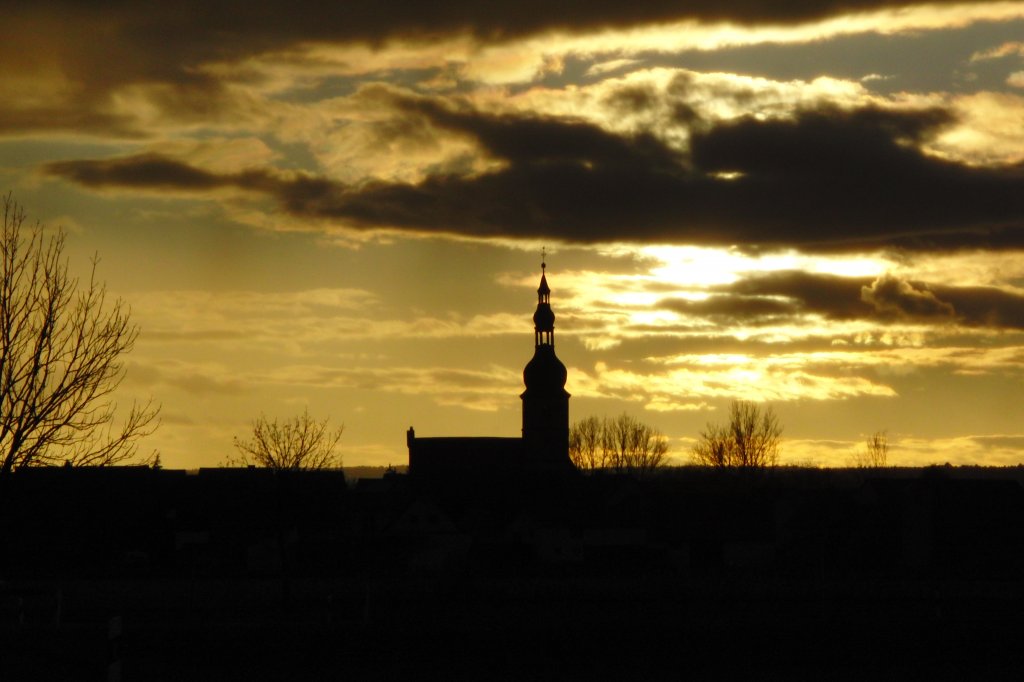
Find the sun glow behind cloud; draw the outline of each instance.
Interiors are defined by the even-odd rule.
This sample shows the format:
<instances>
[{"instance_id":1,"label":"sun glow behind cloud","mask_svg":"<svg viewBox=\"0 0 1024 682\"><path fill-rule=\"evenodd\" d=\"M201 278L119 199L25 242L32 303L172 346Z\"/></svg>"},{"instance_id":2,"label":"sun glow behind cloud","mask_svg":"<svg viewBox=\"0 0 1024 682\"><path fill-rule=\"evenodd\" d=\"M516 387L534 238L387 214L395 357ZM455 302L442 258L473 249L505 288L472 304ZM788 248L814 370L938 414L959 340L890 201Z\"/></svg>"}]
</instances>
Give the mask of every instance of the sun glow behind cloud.
<instances>
[{"instance_id":1,"label":"sun glow behind cloud","mask_svg":"<svg viewBox=\"0 0 1024 682\"><path fill-rule=\"evenodd\" d=\"M638 252L642 257L650 257L658 263L650 269L650 276L656 280L670 285L705 287L736 282L744 275L796 270L849 277L872 277L880 275L892 268L895 263L881 255L825 256L805 254L793 250L756 255L747 254L738 248L722 249L665 245L639 247Z\"/></svg>"},{"instance_id":2,"label":"sun glow behind cloud","mask_svg":"<svg viewBox=\"0 0 1024 682\"><path fill-rule=\"evenodd\" d=\"M752 330L741 325L721 328L698 316L687 316L659 307L659 303L669 298L697 302L706 301L717 287L733 284L745 278L762 274L799 271L857 278L880 276L895 266L894 262L879 255L819 256L801 254L795 251L754 255L735 249L659 245L636 247L597 247L605 252L632 253L644 272L632 274L571 271L559 274L559 286L565 297L564 309L583 321L583 328L579 333L587 336L587 343L595 347L607 347L616 343L606 335L622 338L655 334L686 335L731 334L747 338L753 335L783 337L845 335L864 332L867 327L855 323L821 326L819 318L809 314L797 325L792 317L773 326ZM603 329L597 332L593 320L603 316ZM685 330L678 328L682 320L689 325ZM526 286L527 279L517 281Z\"/></svg>"}]
</instances>

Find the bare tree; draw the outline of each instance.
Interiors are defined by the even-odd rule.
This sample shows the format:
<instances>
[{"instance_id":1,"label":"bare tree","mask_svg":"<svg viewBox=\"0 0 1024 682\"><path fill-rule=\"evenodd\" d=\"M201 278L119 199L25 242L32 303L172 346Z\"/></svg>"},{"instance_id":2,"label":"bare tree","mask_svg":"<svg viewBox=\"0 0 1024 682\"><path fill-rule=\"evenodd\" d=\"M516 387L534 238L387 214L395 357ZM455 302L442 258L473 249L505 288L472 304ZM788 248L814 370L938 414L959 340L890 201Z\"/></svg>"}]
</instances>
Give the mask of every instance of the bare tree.
<instances>
[{"instance_id":1,"label":"bare tree","mask_svg":"<svg viewBox=\"0 0 1024 682\"><path fill-rule=\"evenodd\" d=\"M252 438L245 440L235 437L234 446L240 453L242 465L255 465L281 471L288 470L316 470L340 466L340 458L335 455L334 450L344 430L343 425L332 431L328 431L328 419L317 421L310 417L307 409L300 415L280 422L276 419L271 422L263 415L254 420Z\"/></svg>"},{"instance_id":2,"label":"bare tree","mask_svg":"<svg viewBox=\"0 0 1024 682\"><path fill-rule=\"evenodd\" d=\"M874 433L867 438L864 450L855 454L854 459L855 466L862 468L882 468L888 466L888 459L889 445L887 432L883 430Z\"/></svg>"},{"instance_id":3,"label":"bare tree","mask_svg":"<svg viewBox=\"0 0 1024 682\"><path fill-rule=\"evenodd\" d=\"M640 422L630 415L624 413L618 417L607 422L604 440L611 445L605 449L611 454L608 458L611 468L616 471L626 473L649 473L663 464L668 450L667 439L656 429Z\"/></svg>"},{"instance_id":4,"label":"bare tree","mask_svg":"<svg viewBox=\"0 0 1024 682\"><path fill-rule=\"evenodd\" d=\"M745 469L761 469L776 466L782 430L777 417L771 407L762 408L758 404L747 401L734 401L730 407L729 422L725 424L708 423L692 451L693 458L699 464L716 467L733 467Z\"/></svg>"},{"instance_id":5,"label":"bare tree","mask_svg":"<svg viewBox=\"0 0 1024 682\"><path fill-rule=\"evenodd\" d=\"M602 420L594 416L590 416L572 424L569 435L569 452L572 463L579 469L588 471L602 468L606 465L605 454L602 444Z\"/></svg>"},{"instance_id":6,"label":"bare tree","mask_svg":"<svg viewBox=\"0 0 1024 682\"><path fill-rule=\"evenodd\" d=\"M692 455L695 462L702 465L722 468L726 467L735 466L735 450L731 434L727 425L708 423L704 431L700 432L700 440L693 446Z\"/></svg>"},{"instance_id":7,"label":"bare tree","mask_svg":"<svg viewBox=\"0 0 1024 682\"><path fill-rule=\"evenodd\" d=\"M0 236L0 457L0 482L19 467L65 463L76 465L110 465L129 459L136 453L138 439L153 432L157 426L158 406L133 404L123 422L115 422L116 404L111 397L126 376L122 356L133 348L139 329L130 323L130 309L119 299L108 302L105 284L96 279L98 258L94 257L88 279L82 282L68 274L68 261L64 255L65 235L60 229L50 233L38 223L28 228L24 211L8 194L3 200L3 227Z\"/></svg>"},{"instance_id":8,"label":"bare tree","mask_svg":"<svg viewBox=\"0 0 1024 682\"><path fill-rule=\"evenodd\" d=\"M576 467L583 470L605 469L621 473L647 474L664 464L668 450L668 441L661 432L625 413L615 418L589 417L574 423L570 429L570 458Z\"/></svg>"}]
</instances>

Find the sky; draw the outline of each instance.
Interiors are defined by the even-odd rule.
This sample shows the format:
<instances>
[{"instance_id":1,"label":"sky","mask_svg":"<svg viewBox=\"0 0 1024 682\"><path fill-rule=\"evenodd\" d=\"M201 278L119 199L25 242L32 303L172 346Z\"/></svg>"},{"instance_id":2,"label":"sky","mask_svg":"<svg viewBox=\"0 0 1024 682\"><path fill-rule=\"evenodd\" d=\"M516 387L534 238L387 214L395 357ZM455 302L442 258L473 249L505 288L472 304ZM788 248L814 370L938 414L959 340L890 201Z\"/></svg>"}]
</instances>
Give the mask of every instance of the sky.
<instances>
[{"instance_id":1,"label":"sky","mask_svg":"<svg viewBox=\"0 0 1024 682\"><path fill-rule=\"evenodd\" d=\"M520 435L522 368L531 357L541 248L546 248L558 355L568 368L571 419L628 412L666 433L674 462L683 463L705 423L724 421L731 400L754 400L775 410L784 428L782 464L848 466L871 433L887 431L891 463L1016 465L1024 456L1024 2L815 1L567 2L197 2L39 2L7 5L0 49L0 189L11 194L33 219L67 231L70 268L84 274L94 253L109 291L127 302L141 331L118 396L123 405L152 398L162 405L162 426L140 446L174 469L217 465L233 458L232 437L246 435L255 417L286 418L304 411L346 428L338 449L347 465L405 464L405 429L423 436Z\"/></svg>"}]
</instances>

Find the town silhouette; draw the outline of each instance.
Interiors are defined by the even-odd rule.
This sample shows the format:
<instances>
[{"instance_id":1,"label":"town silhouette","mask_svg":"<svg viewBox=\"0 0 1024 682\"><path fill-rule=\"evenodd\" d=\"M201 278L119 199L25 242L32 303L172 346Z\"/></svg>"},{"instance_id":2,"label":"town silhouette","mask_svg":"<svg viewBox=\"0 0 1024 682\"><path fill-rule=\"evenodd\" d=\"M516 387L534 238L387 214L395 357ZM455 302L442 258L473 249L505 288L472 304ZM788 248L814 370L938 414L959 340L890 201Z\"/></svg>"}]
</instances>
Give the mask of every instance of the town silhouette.
<instances>
[{"instance_id":1,"label":"town silhouette","mask_svg":"<svg viewBox=\"0 0 1024 682\"><path fill-rule=\"evenodd\" d=\"M963 467L822 469L772 466L598 467L582 471L571 460L567 369L555 353L555 320L545 262L542 266L534 324L534 353L523 369L522 438L423 437L431 425L415 423L407 431L408 465L357 478L336 467L316 470L249 465L184 471L147 466L41 466L17 468L0 492L0 680L666 679L977 679L1014 676L1024 665L1019 639L1024 561L1024 470Z\"/></svg>"}]
</instances>

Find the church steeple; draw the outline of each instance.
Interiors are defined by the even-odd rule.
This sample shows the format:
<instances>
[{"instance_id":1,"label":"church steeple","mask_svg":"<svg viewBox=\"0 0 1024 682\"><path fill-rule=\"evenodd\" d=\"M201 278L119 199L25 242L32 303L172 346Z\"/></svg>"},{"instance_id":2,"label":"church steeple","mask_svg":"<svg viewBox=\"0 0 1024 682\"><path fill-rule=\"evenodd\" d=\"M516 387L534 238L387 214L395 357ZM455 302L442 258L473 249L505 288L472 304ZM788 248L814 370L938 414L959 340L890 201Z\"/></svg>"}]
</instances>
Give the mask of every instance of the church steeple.
<instances>
[{"instance_id":1,"label":"church steeple","mask_svg":"<svg viewBox=\"0 0 1024 682\"><path fill-rule=\"evenodd\" d=\"M535 328L535 346L554 346L554 325L555 317L550 305L550 295L551 291L546 280L546 260L542 257L542 274L538 291L538 305L533 317Z\"/></svg>"},{"instance_id":2,"label":"church steeple","mask_svg":"<svg viewBox=\"0 0 1024 682\"><path fill-rule=\"evenodd\" d=\"M523 436L531 453L545 466L561 467L570 466L568 456L568 437L569 427L568 400L570 396L565 390L567 375L566 366L556 357L554 349L554 325L555 317L550 304L551 291L546 278L546 254L542 254L542 274L539 287L537 308L533 316L535 331L535 349L533 357L526 366L523 373L526 389L521 396L523 403Z\"/></svg>"}]
</instances>

